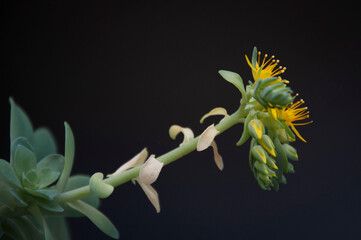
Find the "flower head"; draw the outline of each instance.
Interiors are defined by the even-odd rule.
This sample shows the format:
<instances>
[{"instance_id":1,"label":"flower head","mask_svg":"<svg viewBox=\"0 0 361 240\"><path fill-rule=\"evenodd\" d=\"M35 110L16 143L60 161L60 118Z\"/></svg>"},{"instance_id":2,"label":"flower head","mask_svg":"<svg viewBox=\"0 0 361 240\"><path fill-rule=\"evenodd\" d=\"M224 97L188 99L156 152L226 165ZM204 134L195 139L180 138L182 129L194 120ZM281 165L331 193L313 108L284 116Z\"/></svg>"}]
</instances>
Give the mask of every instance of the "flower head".
<instances>
[{"instance_id":1,"label":"flower head","mask_svg":"<svg viewBox=\"0 0 361 240\"><path fill-rule=\"evenodd\" d=\"M300 125L304 125L312 123L313 121L306 122L300 123L294 123L294 122L302 120L309 118L309 111L306 110L309 108L305 107L299 108L304 102L302 99L301 100L293 104L289 107L288 106L281 110L279 114L279 118L285 120L285 123L290 126L295 133L302 141L306 142L306 141L299 133L296 129L295 126Z\"/></svg>"},{"instance_id":2,"label":"flower head","mask_svg":"<svg viewBox=\"0 0 361 240\"><path fill-rule=\"evenodd\" d=\"M251 67L254 80L255 80L256 83L258 79L264 79L276 76L281 74L285 72L286 68L281 66L277 67L279 60L275 60L275 56L273 55L268 59L267 60L268 54L265 54L261 63L261 52L256 53L257 49L255 47L252 59L252 64L250 61L247 56L248 55L245 55L248 65ZM255 56L258 55L257 57Z\"/></svg>"}]
</instances>

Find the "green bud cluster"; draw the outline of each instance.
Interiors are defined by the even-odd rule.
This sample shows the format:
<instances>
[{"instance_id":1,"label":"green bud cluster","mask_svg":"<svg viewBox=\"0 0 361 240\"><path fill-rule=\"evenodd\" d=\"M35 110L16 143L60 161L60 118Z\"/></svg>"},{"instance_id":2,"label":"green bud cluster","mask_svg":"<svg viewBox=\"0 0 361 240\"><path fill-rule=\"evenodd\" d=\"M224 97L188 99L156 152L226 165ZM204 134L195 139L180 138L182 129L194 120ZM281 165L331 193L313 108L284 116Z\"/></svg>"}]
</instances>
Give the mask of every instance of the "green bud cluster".
<instances>
[{"instance_id":1,"label":"green bud cluster","mask_svg":"<svg viewBox=\"0 0 361 240\"><path fill-rule=\"evenodd\" d=\"M286 85L283 81L288 81L286 80L281 81L278 77L271 77L264 79L259 79L255 84L254 89L252 89L251 93L254 98L265 108L270 107L283 107L293 102L294 98L292 95L293 91L288 87Z\"/></svg>"},{"instance_id":2,"label":"green bud cluster","mask_svg":"<svg viewBox=\"0 0 361 240\"><path fill-rule=\"evenodd\" d=\"M249 161L251 170L260 187L265 190L271 190L273 187L277 192L279 188L279 184L287 184L284 174L287 173L294 173L294 167L288 160L298 161L298 157L296 149L289 145L289 139L286 144L281 142L279 132L283 132L284 129L274 129L274 123L278 120L274 120L268 113L260 112L250 112L246 119L243 134L240 141L236 144L240 145L245 142L249 138L251 138ZM254 118L251 120L247 121L247 118ZM283 126L281 122L278 126L279 127Z\"/></svg>"}]
</instances>

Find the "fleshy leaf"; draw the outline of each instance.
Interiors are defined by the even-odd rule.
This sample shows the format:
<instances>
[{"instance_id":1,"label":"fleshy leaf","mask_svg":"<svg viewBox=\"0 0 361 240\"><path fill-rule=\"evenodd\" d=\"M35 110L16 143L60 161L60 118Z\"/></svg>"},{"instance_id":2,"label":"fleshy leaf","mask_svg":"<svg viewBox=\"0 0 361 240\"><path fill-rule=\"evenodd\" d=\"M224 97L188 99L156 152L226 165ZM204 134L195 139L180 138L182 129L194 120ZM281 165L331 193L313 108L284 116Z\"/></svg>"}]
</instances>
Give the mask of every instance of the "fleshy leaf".
<instances>
[{"instance_id":1,"label":"fleshy leaf","mask_svg":"<svg viewBox=\"0 0 361 240\"><path fill-rule=\"evenodd\" d=\"M33 140L33 128L30 120L26 114L22 109L22 108L18 106L12 98L9 99L11 106L11 110L10 131L10 144L12 144L14 140L18 137L24 137L29 140L30 144Z\"/></svg>"},{"instance_id":2,"label":"fleshy leaf","mask_svg":"<svg viewBox=\"0 0 361 240\"><path fill-rule=\"evenodd\" d=\"M31 144L29 142L25 137L18 137L12 142L11 147L10 162L13 167L13 164L15 153L16 150L19 145L23 146L33 152L33 148Z\"/></svg>"},{"instance_id":3,"label":"fleshy leaf","mask_svg":"<svg viewBox=\"0 0 361 240\"><path fill-rule=\"evenodd\" d=\"M90 191L92 194L100 198L106 198L111 195L111 194L114 190L114 187L110 185L103 182L104 175L102 173L98 172L91 176L89 183Z\"/></svg>"},{"instance_id":4,"label":"fleshy leaf","mask_svg":"<svg viewBox=\"0 0 361 240\"><path fill-rule=\"evenodd\" d=\"M25 174L29 171L36 168L36 163L37 161L35 155L33 155L35 154L25 147L21 145L19 145L16 150L14 160L14 168L15 172L19 179L21 179L23 173L25 173Z\"/></svg>"},{"instance_id":5,"label":"fleshy leaf","mask_svg":"<svg viewBox=\"0 0 361 240\"><path fill-rule=\"evenodd\" d=\"M69 240L71 239L69 231L66 220L64 217L47 217L47 220L49 228L53 234L55 240Z\"/></svg>"},{"instance_id":6,"label":"fleshy leaf","mask_svg":"<svg viewBox=\"0 0 361 240\"><path fill-rule=\"evenodd\" d=\"M76 201L67 203L70 207L77 211L78 211L83 214L87 217L102 231L109 236L115 239L119 239L119 234L117 230L110 220L102 213L98 210L90 205L89 205L82 201L78 200Z\"/></svg>"},{"instance_id":7,"label":"fleshy leaf","mask_svg":"<svg viewBox=\"0 0 361 240\"><path fill-rule=\"evenodd\" d=\"M45 235L45 240L54 240L54 239L49 228L47 223L41 211L38 206L34 205L31 205L28 209L28 210L40 224L43 227Z\"/></svg>"},{"instance_id":8,"label":"fleshy leaf","mask_svg":"<svg viewBox=\"0 0 361 240\"><path fill-rule=\"evenodd\" d=\"M241 92L243 97L246 97L246 94L242 78L241 77L239 74L229 71L223 70L218 71L218 73L226 80L231 83Z\"/></svg>"},{"instance_id":9,"label":"fleshy leaf","mask_svg":"<svg viewBox=\"0 0 361 240\"><path fill-rule=\"evenodd\" d=\"M60 193L58 190L54 189L40 189L32 190L34 189L25 188L26 191L30 194L34 196L39 197L46 199L51 200Z\"/></svg>"},{"instance_id":10,"label":"fleshy leaf","mask_svg":"<svg viewBox=\"0 0 361 240\"><path fill-rule=\"evenodd\" d=\"M62 172L64 167L64 158L62 155L58 154L50 154L39 161L37 165L37 169L38 171L42 169L43 168L49 168L57 172Z\"/></svg>"},{"instance_id":11,"label":"fleshy leaf","mask_svg":"<svg viewBox=\"0 0 361 240\"><path fill-rule=\"evenodd\" d=\"M58 178L60 174L60 172L55 171L49 168L42 168L37 172L38 178L39 176L38 188L43 188L48 186L55 182Z\"/></svg>"},{"instance_id":12,"label":"fleshy leaf","mask_svg":"<svg viewBox=\"0 0 361 240\"><path fill-rule=\"evenodd\" d=\"M34 138L33 142L34 152L37 157L38 160L42 159L50 154L54 154L57 153L57 148L55 140L52 134L48 128L43 127L35 130L34 134Z\"/></svg>"},{"instance_id":13,"label":"fleshy leaf","mask_svg":"<svg viewBox=\"0 0 361 240\"><path fill-rule=\"evenodd\" d=\"M16 175L14 169L10 166L9 162L6 161L2 159L0 159L0 176L1 176L8 182L18 187L22 187L21 186L20 182Z\"/></svg>"},{"instance_id":14,"label":"fleshy leaf","mask_svg":"<svg viewBox=\"0 0 361 240\"><path fill-rule=\"evenodd\" d=\"M64 212L64 210L59 204L54 201L52 201L42 198L38 198L34 197L35 200L38 206L48 211L58 213Z\"/></svg>"},{"instance_id":15,"label":"fleshy leaf","mask_svg":"<svg viewBox=\"0 0 361 240\"><path fill-rule=\"evenodd\" d=\"M44 235L37 225L34 224L34 219L28 216L23 216L21 217L14 218L10 219L13 220L19 226L21 226L22 233L23 232L28 238L25 239L44 239Z\"/></svg>"},{"instance_id":16,"label":"fleshy leaf","mask_svg":"<svg viewBox=\"0 0 361 240\"><path fill-rule=\"evenodd\" d=\"M76 175L70 177L68 182L66 186L64 191L66 192L78 188L85 186L89 184L90 178L89 176L81 175ZM94 196L90 196L81 200L91 205L96 208L98 208L100 203L99 199L98 198Z\"/></svg>"},{"instance_id":17,"label":"fleshy leaf","mask_svg":"<svg viewBox=\"0 0 361 240\"><path fill-rule=\"evenodd\" d=\"M72 168L74 159L75 151L75 146L73 133L70 127L67 122L64 123L65 127L65 162L63 171L57 184L56 188L61 192L64 190L66 183L70 175Z\"/></svg>"},{"instance_id":18,"label":"fleshy leaf","mask_svg":"<svg viewBox=\"0 0 361 240\"><path fill-rule=\"evenodd\" d=\"M225 117L224 118L228 117L229 116L225 108L219 107L216 108L212 109L212 110L203 116L200 121L201 125L204 121L204 120L210 116L220 115Z\"/></svg>"}]
</instances>

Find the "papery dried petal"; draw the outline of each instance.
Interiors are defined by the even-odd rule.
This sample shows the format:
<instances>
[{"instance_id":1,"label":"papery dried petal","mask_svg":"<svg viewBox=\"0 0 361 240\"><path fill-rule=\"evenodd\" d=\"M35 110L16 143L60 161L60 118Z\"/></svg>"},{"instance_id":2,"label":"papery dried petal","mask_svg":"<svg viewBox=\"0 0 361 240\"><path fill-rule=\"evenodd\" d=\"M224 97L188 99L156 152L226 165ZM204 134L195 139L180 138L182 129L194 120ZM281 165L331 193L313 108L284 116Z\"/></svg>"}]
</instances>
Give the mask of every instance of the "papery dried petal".
<instances>
[{"instance_id":1,"label":"papery dried petal","mask_svg":"<svg viewBox=\"0 0 361 240\"><path fill-rule=\"evenodd\" d=\"M219 107L212 109L211 111L203 116L200 121L201 125L204 121L204 120L210 116L220 115L224 116L224 118L228 117L228 114L225 108Z\"/></svg>"},{"instance_id":2,"label":"papery dried petal","mask_svg":"<svg viewBox=\"0 0 361 240\"><path fill-rule=\"evenodd\" d=\"M223 159L221 155L219 154L217 145L215 141L212 141L211 146L213 147L214 159L215 162L217 166L220 170L223 170L224 166Z\"/></svg>"},{"instance_id":3,"label":"papery dried petal","mask_svg":"<svg viewBox=\"0 0 361 240\"><path fill-rule=\"evenodd\" d=\"M138 166L144 163L144 162L147 158L148 154L148 152L146 148L144 148L144 149L130 160L125 163L118 168L114 173L110 174L107 175L107 177L118 174L127 170L131 168L137 167Z\"/></svg>"},{"instance_id":4,"label":"papery dried petal","mask_svg":"<svg viewBox=\"0 0 361 240\"><path fill-rule=\"evenodd\" d=\"M151 184L156 181L164 164L163 163L159 161L154 157L156 155L151 155L145 163L141 168L139 172L139 182L150 185Z\"/></svg>"},{"instance_id":5,"label":"papery dried petal","mask_svg":"<svg viewBox=\"0 0 361 240\"><path fill-rule=\"evenodd\" d=\"M169 134L172 139L175 140L177 135L181 132L183 133L184 137L183 141L180 145L184 144L194 139L194 135L193 131L189 128L185 128L178 125L172 125L169 130Z\"/></svg>"},{"instance_id":6,"label":"papery dried petal","mask_svg":"<svg viewBox=\"0 0 361 240\"><path fill-rule=\"evenodd\" d=\"M200 136L197 145L197 151L202 151L208 148L211 144L215 137L219 132L214 126L214 124L211 124Z\"/></svg>"},{"instance_id":7,"label":"papery dried petal","mask_svg":"<svg viewBox=\"0 0 361 240\"><path fill-rule=\"evenodd\" d=\"M157 192L151 185L145 184L139 181L138 182L142 189L143 190L150 201L155 208L158 214L160 212L160 208L159 197Z\"/></svg>"}]
</instances>

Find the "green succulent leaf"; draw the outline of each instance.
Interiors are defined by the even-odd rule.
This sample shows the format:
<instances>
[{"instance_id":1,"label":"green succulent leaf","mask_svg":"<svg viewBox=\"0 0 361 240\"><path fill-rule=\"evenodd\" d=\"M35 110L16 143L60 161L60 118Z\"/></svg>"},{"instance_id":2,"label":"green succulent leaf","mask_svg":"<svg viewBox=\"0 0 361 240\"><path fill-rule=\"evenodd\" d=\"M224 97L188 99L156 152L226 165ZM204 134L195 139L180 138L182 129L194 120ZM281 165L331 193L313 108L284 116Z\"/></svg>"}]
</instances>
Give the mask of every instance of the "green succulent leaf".
<instances>
[{"instance_id":1,"label":"green succulent leaf","mask_svg":"<svg viewBox=\"0 0 361 240\"><path fill-rule=\"evenodd\" d=\"M68 179L70 175L73 164L75 152L75 146L73 133L68 123L66 122L64 123L65 127L65 161L64 168L56 187L61 193L64 189Z\"/></svg>"},{"instance_id":2,"label":"green succulent leaf","mask_svg":"<svg viewBox=\"0 0 361 240\"><path fill-rule=\"evenodd\" d=\"M39 178L38 188L40 188L40 189L48 186L55 182L58 178L60 174L60 172L55 171L49 168L41 168L37 173L37 174Z\"/></svg>"},{"instance_id":3,"label":"green succulent leaf","mask_svg":"<svg viewBox=\"0 0 361 240\"><path fill-rule=\"evenodd\" d=\"M102 231L109 236L115 239L119 239L119 233L115 227L112 223L105 215L95 208L90 205L89 205L82 201L78 200L70 203L67 203L70 207L77 211L81 212L83 214L87 217Z\"/></svg>"},{"instance_id":4,"label":"green succulent leaf","mask_svg":"<svg viewBox=\"0 0 361 240\"><path fill-rule=\"evenodd\" d=\"M43 209L44 209L51 212L59 213L64 212L64 210L59 204L54 201L49 200L42 198L35 197L32 199L34 199L37 205Z\"/></svg>"},{"instance_id":5,"label":"green succulent leaf","mask_svg":"<svg viewBox=\"0 0 361 240\"><path fill-rule=\"evenodd\" d=\"M16 203L16 205L20 207L25 207L29 205L23 200L23 199L17 191L13 189L10 189L9 192L13 198L15 203Z\"/></svg>"},{"instance_id":6,"label":"green succulent leaf","mask_svg":"<svg viewBox=\"0 0 361 240\"><path fill-rule=\"evenodd\" d=\"M21 145L22 146L28 149L33 152L33 148L31 144L29 142L25 137L18 137L12 142L11 147L11 151L10 162L13 167L13 162L15 154L15 152L17 149L17 147Z\"/></svg>"},{"instance_id":7,"label":"green succulent leaf","mask_svg":"<svg viewBox=\"0 0 361 240\"><path fill-rule=\"evenodd\" d=\"M16 186L17 187L21 187L21 186L20 182L15 173L14 169L10 166L9 162L6 161L2 159L0 159L0 179L2 178L8 182Z\"/></svg>"},{"instance_id":8,"label":"green succulent leaf","mask_svg":"<svg viewBox=\"0 0 361 240\"><path fill-rule=\"evenodd\" d=\"M220 70L218 73L226 80L231 83L241 92L243 97L246 97L246 92L244 87L243 80L239 74L229 71L224 70Z\"/></svg>"},{"instance_id":9,"label":"green succulent leaf","mask_svg":"<svg viewBox=\"0 0 361 240\"><path fill-rule=\"evenodd\" d=\"M14 163L14 169L16 174L19 179L21 179L23 173L26 173L33 169L36 169L36 163L37 161L35 156L34 153L25 147L21 145L19 145L16 150L15 154Z\"/></svg>"},{"instance_id":10,"label":"green succulent leaf","mask_svg":"<svg viewBox=\"0 0 361 240\"><path fill-rule=\"evenodd\" d=\"M278 167L280 171L287 173L288 171L288 159L285 151L284 150L283 146L280 141L277 135L273 140L274 144L275 144L276 156L275 158L277 166Z\"/></svg>"},{"instance_id":11,"label":"green succulent leaf","mask_svg":"<svg viewBox=\"0 0 361 240\"><path fill-rule=\"evenodd\" d=\"M35 170L33 169L26 173L27 174L23 173L22 176L22 182L23 186L32 189L36 189L38 184L39 178Z\"/></svg>"},{"instance_id":12,"label":"green succulent leaf","mask_svg":"<svg viewBox=\"0 0 361 240\"><path fill-rule=\"evenodd\" d=\"M44 168L49 168L57 172L62 172L64 168L64 158L62 155L58 154L52 154L48 155L38 162L37 167L37 169L38 171Z\"/></svg>"},{"instance_id":13,"label":"green succulent leaf","mask_svg":"<svg viewBox=\"0 0 361 240\"><path fill-rule=\"evenodd\" d=\"M31 205L28 209L28 210L40 224L43 228L45 237L45 240L55 240L52 235L48 225L45 219L45 218L42 213L38 206L34 205Z\"/></svg>"},{"instance_id":14,"label":"green succulent leaf","mask_svg":"<svg viewBox=\"0 0 361 240\"><path fill-rule=\"evenodd\" d=\"M36 240L40 239L44 239L44 235L43 233L34 222L34 220L28 216L21 216L23 217L12 218L13 221L19 226L20 226L22 231L26 237L26 239Z\"/></svg>"},{"instance_id":15,"label":"green succulent leaf","mask_svg":"<svg viewBox=\"0 0 361 240\"><path fill-rule=\"evenodd\" d=\"M33 142L33 128L30 120L23 109L22 108L18 106L12 98L9 99L11 105L11 109L10 130L10 137L11 145L17 137L24 137L30 141L28 142Z\"/></svg>"},{"instance_id":16,"label":"green succulent leaf","mask_svg":"<svg viewBox=\"0 0 361 240\"><path fill-rule=\"evenodd\" d=\"M38 197L50 200L54 200L52 199L59 194L61 193L58 190L54 189L35 189L25 188L26 192L27 192L32 195Z\"/></svg>"},{"instance_id":17,"label":"green succulent leaf","mask_svg":"<svg viewBox=\"0 0 361 240\"><path fill-rule=\"evenodd\" d=\"M71 240L69 230L67 225L66 220L64 217L47 217L47 220L50 231L53 233L54 239L55 240Z\"/></svg>"},{"instance_id":18,"label":"green succulent leaf","mask_svg":"<svg viewBox=\"0 0 361 240\"><path fill-rule=\"evenodd\" d=\"M28 240L28 238L21 225L12 219L7 218L2 224L3 229L6 234L5 236L7 236L11 238L9 239L24 240Z\"/></svg>"},{"instance_id":19,"label":"green succulent leaf","mask_svg":"<svg viewBox=\"0 0 361 240\"><path fill-rule=\"evenodd\" d=\"M33 143L35 155L37 156L37 159L42 159L50 154L58 153L57 152L57 146L54 138L50 130L44 127L43 127L36 129L34 133L34 139Z\"/></svg>"},{"instance_id":20,"label":"green succulent leaf","mask_svg":"<svg viewBox=\"0 0 361 240\"><path fill-rule=\"evenodd\" d=\"M97 172L91 176L89 183L90 190L92 194L100 198L106 198L111 195L111 194L114 190L114 187L110 185L103 182L103 174L99 172Z\"/></svg>"},{"instance_id":21,"label":"green succulent leaf","mask_svg":"<svg viewBox=\"0 0 361 240\"><path fill-rule=\"evenodd\" d=\"M85 186L89 184L90 178L89 176L81 175L76 175L71 177L70 177L64 190L64 192L71 191L71 190ZM98 197L94 196L90 196L81 200L92 206L96 208L98 208L100 204L100 201ZM84 216L80 213L65 205L64 207L65 211L64 212L64 216L71 217L80 217Z\"/></svg>"},{"instance_id":22,"label":"green succulent leaf","mask_svg":"<svg viewBox=\"0 0 361 240\"><path fill-rule=\"evenodd\" d=\"M256 68L257 56L257 51L258 53L257 48L258 47L254 46L252 56L252 61L251 59L252 63L252 65L255 69Z\"/></svg>"}]
</instances>

